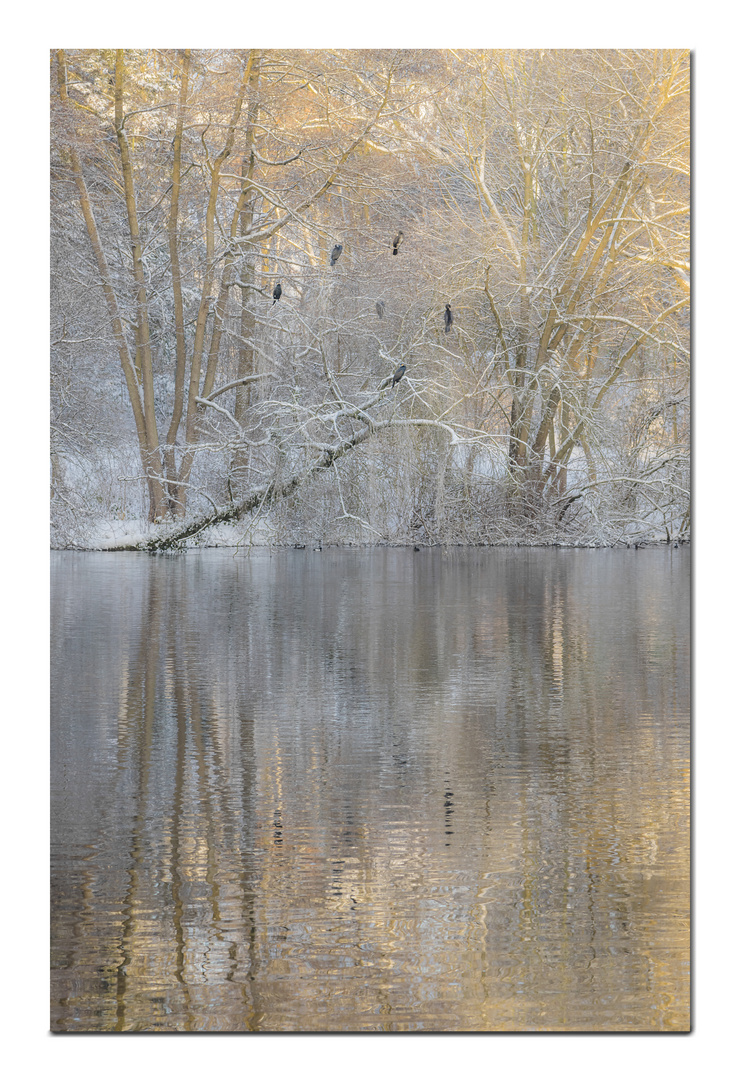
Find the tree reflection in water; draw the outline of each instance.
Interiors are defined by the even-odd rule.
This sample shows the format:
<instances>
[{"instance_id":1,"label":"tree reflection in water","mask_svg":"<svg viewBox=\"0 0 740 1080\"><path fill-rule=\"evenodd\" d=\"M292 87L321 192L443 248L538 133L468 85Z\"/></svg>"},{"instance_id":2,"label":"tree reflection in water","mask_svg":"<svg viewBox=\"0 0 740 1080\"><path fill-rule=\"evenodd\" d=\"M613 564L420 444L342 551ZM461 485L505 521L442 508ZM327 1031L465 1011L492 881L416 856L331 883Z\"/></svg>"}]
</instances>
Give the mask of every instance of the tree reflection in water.
<instances>
[{"instance_id":1,"label":"tree reflection in water","mask_svg":"<svg viewBox=\"0 0 740 1080\"><path fill-rule=\"evenodd\" d=\"M248 558L217 550L171 557L61 553L54 556L52 749L52 1030L686 1030L689 1017L688 552L494 550L413 553L402 550L257 553Z\"/></svg>"}]
</instances>

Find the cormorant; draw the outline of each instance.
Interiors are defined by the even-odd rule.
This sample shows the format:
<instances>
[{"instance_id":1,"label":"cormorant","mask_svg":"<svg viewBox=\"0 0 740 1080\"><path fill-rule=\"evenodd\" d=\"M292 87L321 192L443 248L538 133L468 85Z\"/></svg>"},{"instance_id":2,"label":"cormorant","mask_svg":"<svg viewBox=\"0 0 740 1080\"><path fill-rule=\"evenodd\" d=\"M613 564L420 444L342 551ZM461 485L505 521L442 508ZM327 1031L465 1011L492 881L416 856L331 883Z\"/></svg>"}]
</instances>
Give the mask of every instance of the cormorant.
<instances>
[{"instance_id":1,"label":"cormorant","mask_svg":"<svg viewBox=\"0 0 740 1080\"><path fill-rule=\"evenodd\" d=\"M446 304L444 316L445 332L449 332L452 326L453 322L453 316L451 311L450 304Z\"/></svg>"},{"instance_id":2,"label":"cormorant","mask_svg":"<svg viewBox=\"0 0 740 1080\"><path fill-rule=\"evenodd\" d=\"M280 283L277 283L274 288L272 296L273 296L273 306L280 298L282 294L282 288Z\"/></svg>"},{"instance_id":3,"label":"cormorant","mask_svg":"<svg viewBox=\"0 0 740 1080\"><path fill-rule=\"evenodd\" d=\"M398 255L398 249L403 241L404 237L403 231L399 230L396 236L393 241L393 255Z\"/></svg>"},{"instance_id":4,"label":"cormorant","mask_svg":"<svg viewBox=\"0 0 740 1080\"><path fill-rule=\"evenodd\" d=\"M393 376L391 387L391 389L401 380L406 370L406 365L402 363L398 367Z\"/></svg>"},{"instance_id":5,"label":"cormorant","mask_svg":"<svg viewBox=\"0 0 740 1080\"><path fill-rule=\"evenodd\" d=\"M331 258L330 265L333 267L339 258L342 252L343 248L343 244L336 244L333 248L331 254Z\"/></svg>"},{"instance_id":6,"label":"cormorant","mask_svg":"<svg viewBox=\"0 0 740 1080\"><path fill-rule=\"evenodd\" d=\"M378 300L375 305L376 312L381 319L384 317L385 303L383 300Z\"/></svg>"}]
</instances>

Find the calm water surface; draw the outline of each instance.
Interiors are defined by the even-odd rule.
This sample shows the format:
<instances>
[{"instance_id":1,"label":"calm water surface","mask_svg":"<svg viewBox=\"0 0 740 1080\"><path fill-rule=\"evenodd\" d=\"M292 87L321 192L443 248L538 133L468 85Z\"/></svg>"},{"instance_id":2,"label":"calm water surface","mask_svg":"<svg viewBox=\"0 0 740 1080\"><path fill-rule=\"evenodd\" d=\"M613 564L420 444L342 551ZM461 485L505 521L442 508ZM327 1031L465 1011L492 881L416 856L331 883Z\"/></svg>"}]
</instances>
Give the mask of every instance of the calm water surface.
<instances>
[{"instance_id":1,"label":"calm water surface","mask_svg":"<svg viewBox=\"0 0 740 1080\"><path fill-rule=\"evenodd\" d=\"M687 1030L689 1016L689 552L685 550L602 551L537 549L328 551L238 554L220 549L182 555L54 553L52 577L52 1031L398 1031Z\"/></svg>"}]
</instances>

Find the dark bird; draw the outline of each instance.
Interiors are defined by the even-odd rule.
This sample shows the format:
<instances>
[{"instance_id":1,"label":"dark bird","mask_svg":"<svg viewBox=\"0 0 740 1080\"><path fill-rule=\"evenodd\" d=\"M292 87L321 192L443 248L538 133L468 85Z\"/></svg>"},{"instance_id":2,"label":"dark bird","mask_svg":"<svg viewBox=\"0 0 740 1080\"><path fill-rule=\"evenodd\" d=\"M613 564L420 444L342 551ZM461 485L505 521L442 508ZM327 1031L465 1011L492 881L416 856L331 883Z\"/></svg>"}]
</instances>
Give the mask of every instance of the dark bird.
<instances>
[{"instance_id":1,"label":"dark bird","mask_svg":"<svg viewBox=\"0 0 740 1080\"><path fill-rule=\"evenodd\" d=\"M444 315L445 333L449 332L452 326L454 319L451 311L450 304L445 304L445 310Z\"/></svg>"},{"instance_id":2,"label":"dark bird","mask_svg":"<svg viewBox=\"0 0 740 1080\"><path fill-rule=\"evenodd\" d=\"M398 255L398 249L403 241L404 237L404 234L400 229L393 241L393 255Z\"/></svg>"},{"instance_id":3,"label":"dark bird","mask_svg":"<svg viewBox=\"0 0 740 1080\"><path fill-rule=\"evenodd\" d=\"M375 305L376 312L381 319L384 317L385 303L383 300L378 300Z\"/></svg>"},{"instance_id":4,"label":"dark bird","mask_svg":"<svg viewBox=\"0 0 740 1080\"><path fill-rule=\"evenodd\" d=\"M331 254L331 258L330 265L333 267L339 258L342 252L343 248L343 244L336 244L333 248Z\"/></svg>"},{"instance_id":5,"label":"dark bird","mask_svg":"<svg viewBox=\"0 0 740 1080\"><path fill-rule=\"evenodd\" d=\"M273 293L273 306L280 298L282 294L282 288L280 283L277 283L274 288Z\"/></svg>"},{"instance_id":6,"label":"dark bird","mask_svg":"<svg viewBox=\"0 0 740 1080\"><path fill-rule=\"evenodd\" d=\"M406 365L402 363L398 367L393 376L391 387L391 390L402 378L406 370Z\"/></svg>"}]
</instances>

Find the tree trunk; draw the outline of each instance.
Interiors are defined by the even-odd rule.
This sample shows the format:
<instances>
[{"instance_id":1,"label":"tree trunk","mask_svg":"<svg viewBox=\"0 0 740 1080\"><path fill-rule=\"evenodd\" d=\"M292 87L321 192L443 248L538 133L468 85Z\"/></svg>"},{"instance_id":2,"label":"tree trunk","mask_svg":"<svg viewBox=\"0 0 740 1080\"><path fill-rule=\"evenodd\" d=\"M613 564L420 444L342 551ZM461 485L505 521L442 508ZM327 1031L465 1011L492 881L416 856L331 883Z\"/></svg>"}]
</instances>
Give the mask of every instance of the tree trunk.
<instances>
[{"instance_id":1,"label":"tree trunk","mask_svg":"<svg viewBox=\"0 0 740 1080\"><path fill-rule=\"evenodd\" d=\"M117 50L115 72L115 126L122 166L124 191L133 261L133 273L136 289L137 317L136 321L137 349L140 365L147 461L147 477L153 470L157 478L155 499L150 509L150 519L166 516L168 512L168 504L162 483L162 463L160 457L160 446L156 420L147 294L132 168L125 128L125 117L123 111L123 50Z\"/></svg>"},{"instance_id":2,"label":"tree trunk","mask_svg":"<svg viewBox=\"0 0 740 1080\"><path fill-rule=\"evenodd\" d=\"M212 307L212 288L216 278L215 237L216 206L222 165L232 152L237 125L240 118L245 94L255 54L250 53L248 62L245 66L230 121L224 146L210 167L211 175L210 190L205 222L206 244L206 266L196 327L188 391L185 435L187 447L182 459L179 478L183 491L188 484L195 455L195 444L198 439L197 422L203 408L197 402L198 397L207 396L207 390L201 396L200 387L203 354L205 346L207 319ZM215 344L215 355L212 347L209 357L209 372L213 371L210 381L212 385L220 338L220 324L216 323L218 338ZM185 498L181 496L181 515L185 508ZM227 257L227 265L231 265L234 261L232 255Z\"/></svg>"},{"instance_id":3,"label":"tree trunk","mask_svg":"<svg viewBox=\"0 0 740 1080\"><path fill-rule=\"evenodd\" d=\"M181 82L173 149L172 187L168 225L168 240L172 281L176 352L175 390L172 416L167 436L167 444L165 448L165 460L168 483L169 504L172 511L176 512L185 505L184 493L177 483L177 472L175 447L179 426L183 415L186 360L186 347L181 273L178 238L178 220L182 165L182 137L187 97L190 66L191 50L187 49L182 52L182 65Z\"/></svg>"},{"instance_id":4,"label":"tree trunk","mask_svg":"<svg viewBox=\"0 0 740 1080\"><path fill-rule=\"evenodd\" d=\"M141 459L149 490L149 519L154 520L165 515L167 507L165 493L162 481L162 471L156 441L152 445L147 428L146 419L135 368L123 328L122 321L114 288L89 197L80 158L76 150L71 146L67 151L88 236L98 269L107 306L112 329L118 348L120 360L134 417ZM66 85L66 63L64 49L57 52L58 66L58 81L60 97L65 104L69 103Z\"/></svg>"}]
</instances>

